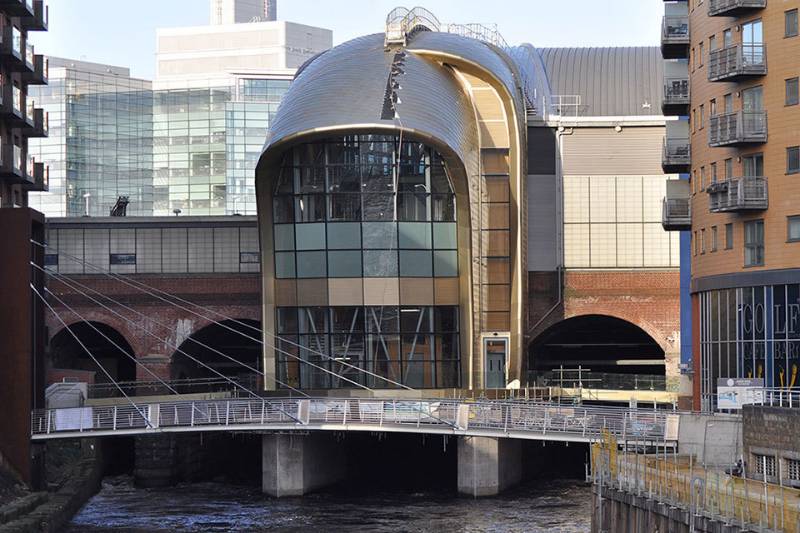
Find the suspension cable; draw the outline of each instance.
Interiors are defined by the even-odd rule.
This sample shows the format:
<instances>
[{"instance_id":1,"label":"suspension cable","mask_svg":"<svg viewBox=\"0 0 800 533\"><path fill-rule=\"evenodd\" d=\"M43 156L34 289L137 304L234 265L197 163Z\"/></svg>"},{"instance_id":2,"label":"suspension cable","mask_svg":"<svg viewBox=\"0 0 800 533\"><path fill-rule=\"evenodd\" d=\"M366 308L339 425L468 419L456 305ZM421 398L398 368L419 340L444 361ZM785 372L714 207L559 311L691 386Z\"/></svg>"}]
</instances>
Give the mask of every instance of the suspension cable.
<instances>
[{"instance_id":1,"label":"suspension cable","mask_svg":"<svg viewBox=\"0 0 800 533\"><path fill-rule=\"evenodd\" d=\"M131 399L92 353L74 332L69 328L65 322L46 299L31 282L30 287L44 304L46 305L56 318L62 325L72 336L111 382L115 385L122 395L131 405L134 409L144 420L148 427L154 428L149 420L139 408Z\"/></svg>"},{"instance_id":2,"label":"suspension cable","mask_svg":"<svg viewBox=\"0 0 800 533\"><path fill-rule=\"evenodd\" d=\"M238 324L281 341L340 364L407 390L416 390L411 387L375 373L343 361L324 353L299 344L287 338L272 334L212 309L189 301L173 295L139 281L109 271L77 257L31 239L33 244L46 248L54 249L59 254L71 259L76 262L91 267L106 276L144 293L154 297L166 303L214 323L236 334L268 347L340 378L366 390L373 390L334 372L328 370L280 349L265 341L258 339L218 321L178 304L150 291L154 291L222 317L228 321Z\"/></svg>"},{"instance_id":3,"label":"suspension cable","mask_svg":"<svg viewBox=\"0 0 800 533\"><path fill-rule=\"evenodd\" d=\"M75 280L70 280L65 276L44 269L40 266L30 263L34 266L63 283L70 288L110 312L167 345L206 368L241 388L244 388L207 365L201 362L184 351L176 344L157 336L144 327L105 305L86 293L74 287L77 285L103 297L109 301L118 305L167 330L167 326L136 310ZM199 341L192 339L195 343L216 353L267 378L265 373L245 364L226 354ZM274 348L280 352L286 354L314 367L337 376L358 386L365 388L366 387L315 364L301 359L293 354ZM309 395L279 380L275 377L271 377L275 382L290 389L303 396L310 397ZM253 395L254 393L245 388L243 389Z\"/></svg>"},{"instance_id":4,"label":"suspension cable","mask_svg":"<svg viewBox=\"0 0 800 533\"><path fill-rule=\"evenodd\" d=\"M129 353L113 340L105 334L98 328L67 304L60 298L46 287L44 288L45 292L54 298L57 302L79 318L83 322L87 324L91 328L124 354L128 358L133 361L135 365L141 366L145 371L173 393L178 394L176 390L168 384L135 357Z\"/></svg>"}]
</instances>

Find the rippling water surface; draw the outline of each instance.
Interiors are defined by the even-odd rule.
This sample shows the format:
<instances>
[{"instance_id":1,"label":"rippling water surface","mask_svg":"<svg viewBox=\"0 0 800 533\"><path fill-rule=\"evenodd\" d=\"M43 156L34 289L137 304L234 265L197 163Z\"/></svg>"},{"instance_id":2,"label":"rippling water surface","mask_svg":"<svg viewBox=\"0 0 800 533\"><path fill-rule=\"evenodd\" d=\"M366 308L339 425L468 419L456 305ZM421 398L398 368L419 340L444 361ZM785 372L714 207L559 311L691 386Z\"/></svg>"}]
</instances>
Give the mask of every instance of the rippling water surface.
<instances>
[{"instance_id":1,"label":"rippling water surface","mask_svg":"<svg viewBox=\"0 0 800 533\"><path fill-rule=\"evenodd\" d=\"M135 489L129 477L106 478L100 492L76 515L67 532L153 532L168 531L191 532L254 531L314 531L320 533L330 531L412 532L419 531L501 532L587 532L590 526L590 488L575 481L539 481L511 491L500 497L476 500L440 492L404 494L377 491L342 495L332 492L313 494L303 498L275 499L265 496L255 487L215 483L186 484L166 489Z\"/></svg>"}]
</instances>

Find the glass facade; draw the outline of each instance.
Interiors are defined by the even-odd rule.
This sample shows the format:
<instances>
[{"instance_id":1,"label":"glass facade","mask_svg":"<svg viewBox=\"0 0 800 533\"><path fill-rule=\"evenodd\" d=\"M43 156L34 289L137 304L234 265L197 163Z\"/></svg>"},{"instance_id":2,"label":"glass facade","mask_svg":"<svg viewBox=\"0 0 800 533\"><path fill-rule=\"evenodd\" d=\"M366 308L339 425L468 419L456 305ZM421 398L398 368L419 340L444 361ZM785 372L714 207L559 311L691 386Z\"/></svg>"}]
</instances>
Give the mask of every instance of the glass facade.
<instances>
[{"instance_id":1,"label":"glass facade","mask_svg":"<svg viewBox=\"0 0 800 533\"><path fill-rule=\"evenodd\" d=\"M419 143L404 141L401 147L398 137L366 135L349 137L296 147L286 154L273 193L273 212L276 278L431 277L454 277L458 275L458 267L454 193L440 156L434 151Z\"/></svg>"},{"instance_id":2,"label":"glass facade","mask_svg":"<svg viewBox=\"0 0 800 533\"><path fill-rule=\"evenodd\" d=\"M59 60L53 59L50 64L49 86L30 86L30 97L49 114L49 137L29 140L29 154L49 166L49 192L30 194L30 206L50 216L81 216L87 213L92 216L107 216L119 196L129 196L128 215L150 215L153 209L152 118L152 92L150 82L132 78L110 69L99 69L97 65L85 68L77 61L74 67L59 65Z\"/></svg>"},{"instance_id":3,"label":"glass facade","mask_svg":"<svg viewBox=\"0 0 800 533\"><path fill-rule=\"evenodd\" d=\"M440 155L426 145L385 135L362 135L337 138L298 146L286 152L273 187L273 229L276 284L295 283L301 295L304 284L314 288L318 279L350 283L347 297L359 299L363 287L365 302L371 299L387 300L386 288L403 280L457 279L458 273L458 249L454 192ZM283 340L276 353L280 379L291 386L307 388L352 387L356 385L297 361L298 357L343 375L352 381L371 387L386 387L392 384L352 368L349 364L414 388L460 387L459 325L457 305L405 305L403 288L398 305L338 306L332 299L329 306L286 307L278 303L276 331ZM433 301L433 283L425 294L416 293L413 298ZM383 278L375 295L368 278Z\"/></svg>"},{"instance_id":4,"label":"glass facade","mask_svg":"<svg viewBox=\"0 0 800 533\"><path fill-rule=\"evenodd\" d=\"M154 215L169 215L179 208L184 215L256 214L254 179L255 166L262 150L270 120L289 85L290 80L238 79L233 85L206 88L160 90L155 92L154 123L154 151L155 185Z\"/></svg>"},{"instance_id":5,"label":"glass facade","mask_svg":"<svg viewBox=\"0 0 800 533\"><path fill-rule=\"evenodd\" d=\"M701 390L704 409L712 409L715 405L716 382L718 378L737 377L763 378L767 387L786 388L800 388L800 284L764 286L708 291L699 294L700 302Z\"/></svg>"},{"instance_id":6,"label":"glass facade","mask_svg":"<svg viewBox=\"0 0 800 533\"><path fill-rule=\"evenodd\" d=\"M380 306L376 307L284 307L277 310L277 329L280 339L276 352L279 379L290 386L304 389L321 388L354 387L352 383L328 373L324 369L371 388L391 388L397 386L352 367L362 369L414 388L451 388L460 386L460 369L458 320L458 308L453 306L422 306L412 307ZM311 362L320 368L298 362L298 358Z\"/></svg>"}]
</instances>

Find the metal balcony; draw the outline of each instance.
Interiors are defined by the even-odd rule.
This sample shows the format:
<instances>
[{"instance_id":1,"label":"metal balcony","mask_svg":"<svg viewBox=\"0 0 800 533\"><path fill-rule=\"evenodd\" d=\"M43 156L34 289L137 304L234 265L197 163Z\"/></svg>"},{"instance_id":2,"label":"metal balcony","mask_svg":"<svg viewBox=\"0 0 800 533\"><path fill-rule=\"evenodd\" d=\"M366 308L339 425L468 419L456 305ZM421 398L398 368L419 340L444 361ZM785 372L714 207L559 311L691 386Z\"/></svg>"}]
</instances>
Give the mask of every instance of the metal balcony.
<instances>
[{"instance_id":1,"label":"metal balcony","mask_svg":"<svg viewBox=\"0 0 800 533\"><path fill-rule=\"evenodd\" d=\"M28 168L26 172L26 180L23 184L23 188L29 191L38 191L43 192L49 190L49 166L47 166L41 162L36 162L34 158L30 158L28 164Z\"/></svg>"},{"instance_id":2,"label":"metal balcony","mask_svg":"<svg viewBox=\"0 0 800 533\"><path fill-rule=\"evenodd\" d=\"M731 178L724 181L710 184L706 189L709 195L709 210L714 213L764 210L768 208L768 197L767 178L758 176L747 176Z\"/></svg>"},{"instance_id":3,"label":"metal balcony","mask_svg":"<svg viewBox=\"0 0 800 533\"><path fill-rule=\"evenodd\" d=\"M691 203L689 198L664 198L662 205L662 226L665 231L686 231L691 229Z\"/></svg>"},{"instance_id":4,"label":"metal balcony","mask_svg":"<svg viewBox=\"0 0 800 533\"><path fill-rule=\"evenodd\" d=\"M49 23L49 6L46 5L44 0L33 0L33 12L32 16L24 17L20 19L21 26L27 31L47 31Z\"/></svg>"},{"instance_id":5,"label":"metal balcony","mask_svg":"<svg viewBox=\"0 0 800 533\"><path fill-rule=\"evenodd\" d=\"M679 15L675 16L664 16L662 22L661 47L663 59L674 59L687 58L689 53L690 38L689 37L689 19L688 15Z\"/></svg>"},{"instance_id":6,"label":"metal balcony","mask_svg":"<svg viewBox=\"0 0 800 533\"><path fill-rule=\"evenodd\" d=\"M5 83L0 90L0 115L12 125L10 126L19 127L25 124L25 109L23 105L23 98L21 90L10 83Z\"/></svg>"},{"instance_id":7,"label":"metal balcony","mask_svg":"<svg viewBox=\"0 0 800 533\"><path fill-rule=\"evenodd\" d=\"M690 142L689 138L675 138L665 137L663 142L662 155L662 168L666 174L677 173L689 173L691 164L691 157Z\"/></svg>"},{"instance_id":8,"label":"metal balcony","mask_svg":"<svg viewBox=\"0 0 800 533\"><path fill-rule=\"evenodd\" d=\"M0 10L4 11L7 15L15 17L32 17L34 14L34 0L0 0Z\"/></svg>"},{"instance_id":9,"label":"metal balcony","mask_svg":"<svg viewBox=\"0 0 800 533\"><path fill-rule=\"evenodd\" d=\"M47 137L49 128L49 113L41 108L36 108L33 100L28 100L25 117L25 124L21 130L22 134L28 138L41 137Z\"/></svg>"},{"instance_id":10,"label":"metal balcony","mask_svg":"<svg viewBox=\"0 0 800 533\"><path fill-rule=\"evenodd\" d=\"M44 55L36 54L33 59L33 70L21 74L23 81L26 81L30 85L45 85L48 83L49 73L49 60Z\"/></svg>"},{"instance_id":11,"label":"metal balcony","mask_svg":"<svg viewBox=\"0 0 800 533\"><path fill-rule=\"evenodd\" d=\"M23 152L20 146L4 143L0 149L0 177L10 179L15 182L22 183L26 181L25 169L23 165Z\"/></svg>"},{"instance_id":12,"label":"metal balcony","mask_svg":"<svg viewBox=\"0 0 800 533\"><path fill-rule=\"evenodd\" d=\"M665 78L664 83L664 91L662 101L662 112L667 116L689 115L690 99L690 85L688 75L684 77Z\"/></svg>"},{"instance_id":13,"label":"metal balcony","mask_svg":"<svg viewBox=\"0 0 800 533\"><path fill-rule=\"evenodd\" d=\"M713 116L709 120L709 134L708 141L710 146L714 147L747 144L759 144L767 142L767 116L765 111L738 111L740 112L729 113Z\"/></svg>"},{"instance_id":14,"label":"metal balcony","mask_svg":"<svg viewBox=\"0 0 800 533\"><path fill-rule=\"evenodd\" d=\"M22 34L17 28L12 25L6 25L0 33L0 60L13 71L17 71L25 68L25 49Z\"/></svg>"},{"instance_id":15,"label":"metal balcony","mask_svg":"<svg viewBox=\"0 0 800 533\"><path fill-rule=\"evenodd\" d=\"M708 76L708 81L734 81L745 77L762 76L767 74L766 49L764 44L738 44L711 51L709 55Z\"/></svg>"},{"instance_id":16,"label":"metal balcony","mask_svg":"<svg viewBox=\"0 0 800 533\"><path fill-rule=\"evenodd\" d=\"M724 16L735 17L740 16L749 11L766 8L766 0L709 0L708 7L708 16Z\"/></svg>"}]
</instances>

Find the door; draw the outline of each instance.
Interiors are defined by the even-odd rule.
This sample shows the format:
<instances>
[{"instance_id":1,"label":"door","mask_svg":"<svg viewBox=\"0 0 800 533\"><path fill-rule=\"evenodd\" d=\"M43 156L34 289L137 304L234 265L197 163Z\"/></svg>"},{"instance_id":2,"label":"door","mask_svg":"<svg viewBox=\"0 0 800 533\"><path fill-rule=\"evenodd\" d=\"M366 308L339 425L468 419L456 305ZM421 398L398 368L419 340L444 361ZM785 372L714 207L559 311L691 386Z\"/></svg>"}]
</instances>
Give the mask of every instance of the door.
<instances>
[{"instance_id":1,"label":"door","mask_svg":"<svg viewBox=\"0 0 800 533\"><path fill-rule=\"evenodd\" d=\"M485 366L485 388L505 388L506 376L506 366L509 338L486 338L484 342Z\"/></svg>"}]
</instances>

